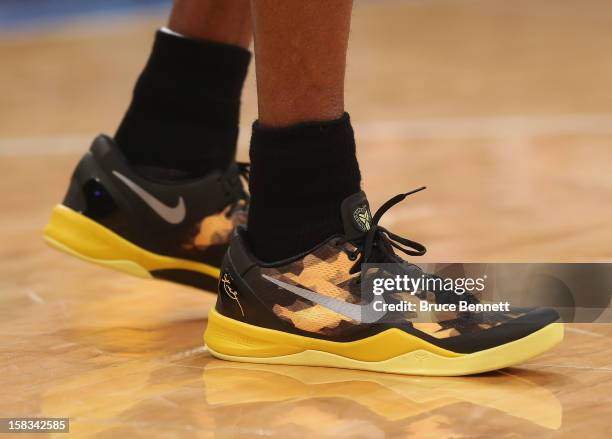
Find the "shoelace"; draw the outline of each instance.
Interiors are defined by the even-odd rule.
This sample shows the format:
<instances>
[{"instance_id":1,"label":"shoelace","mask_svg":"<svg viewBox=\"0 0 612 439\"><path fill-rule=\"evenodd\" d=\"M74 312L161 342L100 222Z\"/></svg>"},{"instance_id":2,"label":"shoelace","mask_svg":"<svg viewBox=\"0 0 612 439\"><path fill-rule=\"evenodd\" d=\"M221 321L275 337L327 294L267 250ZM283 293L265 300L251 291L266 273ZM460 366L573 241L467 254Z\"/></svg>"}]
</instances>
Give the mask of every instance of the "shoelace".
<instances>
[{"instance_id":1,"label":"shoelace","mask_svg":"<svg viewBox=\"0 0 612 439\"><path fill-rule=\"evenodd\" d=\"M394 253L393 248L397 249L410 256L423 256L427 251L424 245L393 233L378 224L382 216L391 208L409 196L426 189L424 186L403 194L399 194L391 198L380 207L373 216L370 229L362 237L349 241L357 248L348 254L351 260L356 260L349 273L353 274L361 271L361 265L370 262L380 263L389 262L405 262ZM455 303L460 300L464 300L470 303L479 303L478 299L469 293L459 296L443 291L434 291L437 303ZM431 278L440 278L436 275L424 273L421 268L413 264L408 264L415 272ZM421 291L419 296L427 292ZM358 260L356 254L360 255Z\"/></svg>"},{"instance_id":2,"label":"shoelace","mask_svg":"<svg viewBox=\"0 0 612 439\"><path fill-rule=\"evenodd\" d=\"M239 176L243 178L245 182L247 187L248 187L250 175L250 163L244 162L237 162ZM247 207L250 200L250 196L247 191L243 189L240 199L244 200Z\"/></svg>"},{"instance_id":3,"label":"shoelace","mask_svg":"<svg viewBox=\"0 0 612 439\"><path fill-rule=\"evenodd\" d=\"M396 195L383 204L376 212L373 217L370 229L362 237L349 241L357 248L348 254L351 260L356 260L349 273L353 274L361 271L361 264L372 262L378 263L385 262L405 262L398 257L392 249L395 248L410 256L423 256L427 251L424 245L393 233L378 224L382 216L391 208L409 196L426 189L426 187L421 187L406 193ZM432 290L435 295L436 303L457 303L460 299L472 303L479 303L479 299L468 293L461 296L442 290L438 291ZM421 268L413 264L407 264L416 271L412 274L422 275L432 278L441 279L438 275L424 273ZM418 292L419 297L424 298L427 291ZM360 255L358 260L356 254ZM341 239L339 244L343 243Z\"/></svg>"},{"instance_id":4,"label":"shoelace","mask_svg":"<svg viewBox=\"0 0 612 439\"><path fill-rule=\"evenodd\" d=\"M241 193L237 200L233 203L231 205L226 215L227 217L231 217L237 210L248 210L248 206L250 201L250 197L247 191L242 188ZM236 162L237 167L239 176L243 178L247 186L249 181L250 175L250 163L244 162Z\"/></svg>"},{"instance_id":5,"label":"shoelace","mask_svg":"<svg viewBox=\"0 0 612 439\"><path fill-rule=\"evenodd\" d=\"M240 176L242 176L245 180L248 184L248 182L250 175L250 163L244 162L236 162Z\"/></svg>"},{"instance_id":6,"label":"shoelace","mask_svg":"<svg viewBox=\"0 0 612 439\"><path fill-rule=\"evenodd\" d=\"M422 187L406 193L397 195L388 200L377 210L372 219L370 229L361 237L350 241L357 249L350 255L352 260L357 258L356 254L361 255L349 272L352 274L359 272L362 264L372 262L397 261L397 256L393 250L393 248L397 249L410 256L423 256L426 252L426 247L422 244L400 236L389 231L383 227L378 225L381 218L388 210L411 195L426 189L426 187Z\"/></svg>"}]
</instances>

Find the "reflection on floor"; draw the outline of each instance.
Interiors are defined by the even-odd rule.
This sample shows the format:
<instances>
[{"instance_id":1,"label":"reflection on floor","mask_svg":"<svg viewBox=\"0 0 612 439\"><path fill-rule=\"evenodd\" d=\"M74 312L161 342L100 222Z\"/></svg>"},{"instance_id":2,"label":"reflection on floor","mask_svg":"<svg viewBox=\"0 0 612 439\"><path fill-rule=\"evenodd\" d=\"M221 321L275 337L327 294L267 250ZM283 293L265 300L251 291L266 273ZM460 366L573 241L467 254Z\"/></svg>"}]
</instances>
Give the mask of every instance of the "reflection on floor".
<instances>
[{"instance_id":1,"label":"reflection on floor","mask_svg":"<svg viewBox=\"0 0 612 439\"><path fill-rule=\"evenodd\" d=\"M276 435L301 437L334 436L336 431L346 431L346 425L352 423L352 437L377 437L383 432L390 436L402 436L414 434L446 437L490 435L495 428L500 432L511 431L517 435L542 435L561 428L562 406L553 393L529 380L529 372L517 370L489 374L470 379L404 377L394 375L332 369L235 364L214 360L205 365L203 376L206 399L213 410L218 429L232 428L236 431L256 431L261 425L260 419L265 418ZM317 424L312 423L312 413L316 414ZM235 420L229 425L224 424L228 419ZM343 407L341 412L333 407ZM494 422L482 422L490 418Z\"/></svg>"}]
</instances>

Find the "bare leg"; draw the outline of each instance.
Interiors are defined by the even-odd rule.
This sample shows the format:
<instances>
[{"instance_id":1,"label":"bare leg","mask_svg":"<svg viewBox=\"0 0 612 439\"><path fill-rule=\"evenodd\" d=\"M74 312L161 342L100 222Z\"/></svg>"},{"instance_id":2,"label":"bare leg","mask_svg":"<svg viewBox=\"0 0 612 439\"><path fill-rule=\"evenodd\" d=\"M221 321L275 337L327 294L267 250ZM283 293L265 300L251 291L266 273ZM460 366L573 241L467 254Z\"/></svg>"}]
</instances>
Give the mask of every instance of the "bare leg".
<instances>
[{"instance_id":1,"label":"bare leg","mask_svg":"<svg viewBox=\"0 0 612 439\"><path fill-rule=\"evenodd\" d=\"M352 0L252 0L251 4L254 24L256 65L259 107L259 123L264 126L280 127L306 121L323 121L340 118L344 111L344 84L347 50L352 4Z\"/></svg>"},{"instance_id":2,"label":"bare leg","mask_svg":"<svg viewBox=\"0 0 612 439\"><path fill-rule=\"evenodd\" d=\"M254 27L259 109L259 119L253 127L250 149L251 167L250 187L251 199L248 223L248 237L253 253L263 261L278 261L308 250L333 235L344 233L341 206L344 200L360 191L360 174L355 152L355 143L350 119L344 111L344 82L352 0L251 0Z\"/></svg>"},{"instance_id":3,"label":"bare leg","mask_svg":"<svg viewBox=\"0 0 612 439\"><path fill-rule=\"evenodd\" d=\"M213 41L249 48L252 37L251 20L249 0L175 0L169 20L168 26L171 30L191 38Z\"/></svg>"}]
</instances>

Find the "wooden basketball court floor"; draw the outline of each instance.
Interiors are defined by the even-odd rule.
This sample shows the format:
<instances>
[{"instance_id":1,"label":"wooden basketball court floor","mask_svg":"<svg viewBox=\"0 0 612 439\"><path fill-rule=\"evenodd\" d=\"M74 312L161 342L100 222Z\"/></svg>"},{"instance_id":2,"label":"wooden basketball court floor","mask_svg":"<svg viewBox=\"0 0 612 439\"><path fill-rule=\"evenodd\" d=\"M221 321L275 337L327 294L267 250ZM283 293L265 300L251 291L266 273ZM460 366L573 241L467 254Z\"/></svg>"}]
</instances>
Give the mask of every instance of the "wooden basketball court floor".
<instances>
[{"instance_id":1,"label":"wooden basketball court floor","mask_svg":"<svg viewBox=\"0 0 612 439\"><path fill-rule=\"evenodd\" d=\"M0 34L0 178L2 198L0 221L0 416L70 416L72 434L79 437L432 437L610 437L612 433L612 324L568 324L565 341L555 350L519 367L467 378L423 378L319 368L235 364L212 359L201 342L207 315L215 296L170 284L134 279L71 259L44 247L40 233L52 206L61 199L71 170L95 132L113 132L129 99L131 86L148 53L153 30L163 22L160 15L104 18L37 30ZM374 207L397 193L425 184L430 188L395 208L385 219L385 226L428 245L430 251L424 261L611 261L612 250L612 8L607 0L471 0L360 2L355 9L347 86L347 106L355 122L365 186ZM256 116L254 79L251 74L245 91L240 156L246 159L249 124Z\"/></svg>"}]
</instances>

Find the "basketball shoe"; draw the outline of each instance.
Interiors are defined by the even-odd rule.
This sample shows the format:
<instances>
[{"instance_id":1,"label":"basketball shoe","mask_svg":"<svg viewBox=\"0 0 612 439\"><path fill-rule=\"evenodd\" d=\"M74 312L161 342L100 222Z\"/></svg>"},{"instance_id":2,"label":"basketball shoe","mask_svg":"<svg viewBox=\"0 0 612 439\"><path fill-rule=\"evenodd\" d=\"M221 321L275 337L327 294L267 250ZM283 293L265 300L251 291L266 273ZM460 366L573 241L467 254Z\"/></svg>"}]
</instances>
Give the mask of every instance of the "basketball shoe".
<instances>
[{"instance_id":1,"label":"basketball shoe","mask_svg":"<svg viewBox=\"0 0 612 439\"><path fill-rule=\"evenodd\" d=\"M129 164L111 137L101 135L95 139L90 149L79 162L74 172L64 201L53 208L51 218L44 231L44 239L52 247L85 260L140 277L164 279L216 292L220 264L227 249L230 235L236 225L245 223L248 197L243 189L240 176L248 177L248 166L243 164L233 164L225 171L213 171L201 178L177 178L176 171L146 167L136 169Z\"/></svg>"},{"instance_id":2,"label":"basketball shoe","mask_svg":"<svg viewBox=\"0 0 612 439\"><path fill-rule=\"evenodd\" d=\"M445 310L425 318L417 312L383 312L380 302L397 305L406 292L377 297L360 284L372 276L394 276L403 273L410 277L430 276L398 256L394 248L412 256L425 254L425 246L390 232L377 224L387 210L410 194L401 194L388 201L372 217L364 192L346 198L341 205L344 233L326 240L308 252L277 263L263 263L250 252L244 227L238 227L233 233L230 247L222 265L216 307L210 313L204 338L210 352L220 359L260 363L324 366L407 374L452 376L479 373L518 364L550 349L563 339L563 328L556 311L548 308L510 309L505 312L477 312ZM407 296L430 303L457 301L457 294L433 288ZM481 303L476 296L463 294L462 299L471 304ZM366 265L378 264L377 268L365 270Z\"/></svg>"}]
</instances>

